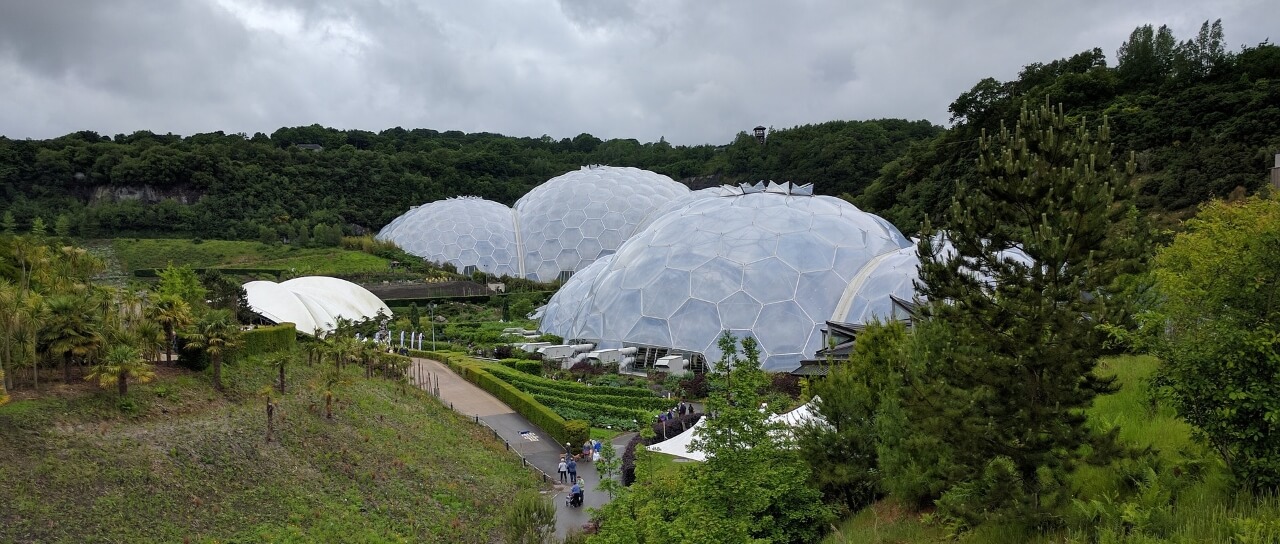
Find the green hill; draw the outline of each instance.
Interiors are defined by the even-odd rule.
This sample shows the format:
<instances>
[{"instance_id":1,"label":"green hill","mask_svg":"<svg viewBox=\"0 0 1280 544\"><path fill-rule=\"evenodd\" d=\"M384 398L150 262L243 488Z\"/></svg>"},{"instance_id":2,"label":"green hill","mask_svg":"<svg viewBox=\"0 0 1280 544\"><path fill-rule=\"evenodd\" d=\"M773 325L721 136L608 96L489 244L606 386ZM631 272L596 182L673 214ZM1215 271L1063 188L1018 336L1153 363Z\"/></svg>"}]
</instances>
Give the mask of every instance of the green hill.
<instances>
[{"instance_id":1,"label":"green hill","mask_svg":"<svg viewBox=\"0 0 1280 544\"><path fill-rule=\"evenodd\" d=\"M279 408L275 442L265 443L264 402L255 394L273 377L270 370L249 360L229 368L227 394L215 393L204 376L166 367L156 382L130 387L130 400L122 405L112 393L73 385L33 400L17 399L0 410L0 542L166 541L313 542L494 542L505 510L519 490L537 489L538 480L487 434L422 393L387 380L362 378L362 368L348 368L332 421L323 417L323 398L307 385L319 376L321 367L291 366L288 391Z\"/></svg>"}]
</instances>

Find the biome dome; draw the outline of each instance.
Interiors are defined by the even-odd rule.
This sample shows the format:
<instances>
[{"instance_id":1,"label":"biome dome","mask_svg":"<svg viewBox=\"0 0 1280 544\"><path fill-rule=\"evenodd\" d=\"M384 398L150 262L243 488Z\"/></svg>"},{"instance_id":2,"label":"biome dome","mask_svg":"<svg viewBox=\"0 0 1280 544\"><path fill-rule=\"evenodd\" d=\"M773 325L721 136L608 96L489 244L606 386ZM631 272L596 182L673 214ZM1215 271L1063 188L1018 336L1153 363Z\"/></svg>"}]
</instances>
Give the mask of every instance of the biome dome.
<instances>
[{"instance_id":1,"label":"biome dome","mask_svg":"<svg viewBox=\"0 0 1280 544\"><path fill-rule=\"evenodd\" d=\"M728 195L693 199L656 219L652 224L626 241L606 264L570 279L547 305L541 330L571 339L593 341L603 348L630 345L662 347L702 354L709 363L721 357L715 341L724 329L759 340L762 366L765 370L790 371L822 347L821 329L858 275L879 256L910 248L912 243L888 222L837 198L812 195L811 186L795 187L770 183L726 191Z\"/></svg>"},{"instance_id":2,"label":"biome dome","mask_svg":"<svg viewBox=\"0 0 1280 544\"><path fill-rule=\"evenodd\" d=\"M475 197L458 197L429 203L415 208L393 220L378 233L377 239L391 241L409 253L438 263L452 263L461 273L473 266L478 270L499 276L519 276L519 269L515 227L511 209L499 203Z\"/></svg>"},{"instance_id":3,"label":"biome dome","mask_svg":"<svg viewBox=\"0 0 1280 544\"><path fill-rule=\"evenodd\" d=\"M558 176L540 185L518 200L515 206L516 223L523 252L523 276L540 281L554 281L564 272L575 272L621 246L651 213L667 211L674 200L689 193L688 188L666 176L640 169L627 167L592 166Z\"/></svg>"}]
</instances>

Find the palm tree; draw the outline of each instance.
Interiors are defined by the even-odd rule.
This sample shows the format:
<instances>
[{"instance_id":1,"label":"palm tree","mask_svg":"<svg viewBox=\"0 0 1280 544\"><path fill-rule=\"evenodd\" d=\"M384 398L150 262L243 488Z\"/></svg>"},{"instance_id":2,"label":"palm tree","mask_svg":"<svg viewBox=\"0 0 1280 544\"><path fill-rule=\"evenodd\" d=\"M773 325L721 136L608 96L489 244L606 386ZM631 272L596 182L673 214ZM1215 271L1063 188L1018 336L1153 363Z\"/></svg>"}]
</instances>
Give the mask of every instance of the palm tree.
<instances>
[{"instance_id":1,"label":"palm tree","mask_svg":"<svg viewBox=\"0 0 1280 544\"><path fill-rule=\"evenodd\" d=\"M166 349L166 361L172 363L173 357L172 351L176 340L177 330L187 327L192 323L191 309L188 303L176 295L159 295L151 306L147 308L147 314L149 318L163 327L167 342Z\"/></svg>"},{"instance_id":2,"label":"palm tree","mask_svg":"<svg viewBox=\"0 0 1280 544\"><path fill-rule=\"evenodd\" d=\"M159 358L160 353L166 342L166 335L160 325L153 321L140 321L134 325L132 333L133 339L140 350L143 357L149 362L155 363Z\"/></svg>"},{"instance_id":3,"label":"palm tree","mask_svg":"<svg viewBox=\"0 0 1280 544\"><path fill-rule=\"evenodd\" d=\"M285 372L285 367L293 359L293 354L288 351L279 351L268 355L266 361L269 365L277 367L279 375L278 384L279 393L283 395L286 389Z\"/></svg>"},{"instance_id":4,"label":"palm tree","mask_svg":"<svg viewBox=\"0 0 1280 544\"><path fill-rule=\"evenodd\" d=\"M108 387L114 382L117 386L120 397L127 396L128 380L132 378L140 383L146 383L152 380L155 376L152 365L146 362L138 348L128 344L116 344L107 353L105 358L86 375L86 380L97 380L101 387Z\"/></svg>"},{"instance_id":5,"label":"palm tree","mask_svg":"<svg viewBox=\"0 0 1280 544\"><path fill-rule=\"evenodd\" d=\"M96 353L105 343L102 328L101 315L94 306L94 301L86 296L64 294L51 297L47 302L47 317L40 335L44 351L51 356L62 357L64 383L69 383L71 379L70 367L74 358L87 359Z\"/></svg>"},{"instance_id":6,"label":"palm tree","mask_svg":"<svg viewBox=\"0 0 1280 544\"><path fill-rule=\"evenodd\" d=\"M239 327L228 310L211 310L194 325L194 330L185 335L189 345L202 351L209 356L213 369L213 383L216 389L222 390L221 371L223 356L229 351L239 345L241 334Z\"/></svg>"}]
</instances>

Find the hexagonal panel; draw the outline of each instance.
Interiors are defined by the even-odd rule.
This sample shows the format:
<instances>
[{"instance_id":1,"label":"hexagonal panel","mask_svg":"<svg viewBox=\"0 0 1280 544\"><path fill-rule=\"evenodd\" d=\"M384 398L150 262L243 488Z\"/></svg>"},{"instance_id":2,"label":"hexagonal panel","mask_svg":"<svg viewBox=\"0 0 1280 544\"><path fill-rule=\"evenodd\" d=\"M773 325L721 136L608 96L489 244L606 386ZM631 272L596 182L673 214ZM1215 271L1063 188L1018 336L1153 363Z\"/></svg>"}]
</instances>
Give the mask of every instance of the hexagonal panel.
<instances>
[{"instance_id":1,"label":"hexagonal panel","mask_svg":"<svg viewBox=\"0 0 1280 544\"><path fill-rule=\"evenodd\" d=\"M914 268L889 264L891 252L912 253L911 243L880 219L837 199L760 193L731 195L686 200L649 222L646 228L619 246L607 269L588 288L568 289L580 278L574 277L547 305L573 311L573 298L590 297L594 302L580 306L574 327L586 322L603 324L590 336L602 345L651 344L666 331L677 348L701 352L712 361L720 357L714 342L724 328L760 339L762 366L771 370L790 370L799 360L820 348L820 327L833 313L850 280L858 276L863 291L856 293L856 303L870 308L907 285ZM601 242L612 232L621 237L621 231L605 229ZM542 326L557 327L562 318ZM859 271L868 266L869 274L859 276Z\"/></svg>"},{"instance_id":2,"label":"hexagonal panel","mask_svg":"<svg viewBox=\"0 0 1280 544\"><path fill-rule=\"evenodd\" d=\"M513 247L515 243L515 231L512 210L502 204L472 197L462 197L433 202L412 209L398 217L381 230L377 236L379 240L391 241L409 253L433 262L454 264L460 271L470 266L495 275L517 275L519 265L510 253L499 254L485 249L495 247ZM476 249L464 254L463 249Z\"/></svg>"}]
</instances>

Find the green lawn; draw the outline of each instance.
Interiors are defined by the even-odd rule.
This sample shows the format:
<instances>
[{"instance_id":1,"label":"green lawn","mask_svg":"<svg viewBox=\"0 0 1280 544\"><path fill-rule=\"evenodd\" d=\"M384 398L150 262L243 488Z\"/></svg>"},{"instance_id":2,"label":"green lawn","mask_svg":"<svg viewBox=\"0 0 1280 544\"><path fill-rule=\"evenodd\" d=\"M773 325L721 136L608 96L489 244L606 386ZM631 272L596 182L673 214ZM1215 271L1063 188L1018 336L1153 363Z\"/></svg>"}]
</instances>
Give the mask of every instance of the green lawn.
<instances>
[{"instance_id":1,"label":"green lawn","mask_svg":"<svg viewBox=\"0 0 1280 544\"><path fill-rule=\"evenodd\" d=\"M225 268L270 268L290 271L293 276L312 275L344 276L386 272L389 267L389 260L362 252L333 248L310 248L300 249L289 245L242 241L206 240L199 243L186 239L140 239L123 238L112 241L112 248L123 269L128 272L140 269L163 268L171 263L177 266L186 265L196 268L214 267Z\"/></svg>"},{"instance_id":2,"label":"green lawn","mask_svg":"<svg viewBox=\"0 0 1280 544\"><path fill-rule=\"evenodd\" d=\"M277 441L264 443L264 406L254 393L271 381L272 371L249 361L225 368L229 392L221 395L207 386L207 375L169 369L157 382L131 387L131 407L123 412L113 392L67 392L35 400L18 400L0 409L0 542L182 542L492 542L499 538L505 510L518 491L538 489L539 481L484 430L436 403L426 394L383 379L363 379L361 368L348 368L332 421L322 416L323 398L313 389L322 368L295 364L289 371L291 387L278 412Z\"/></svg>"}]
</instances>

